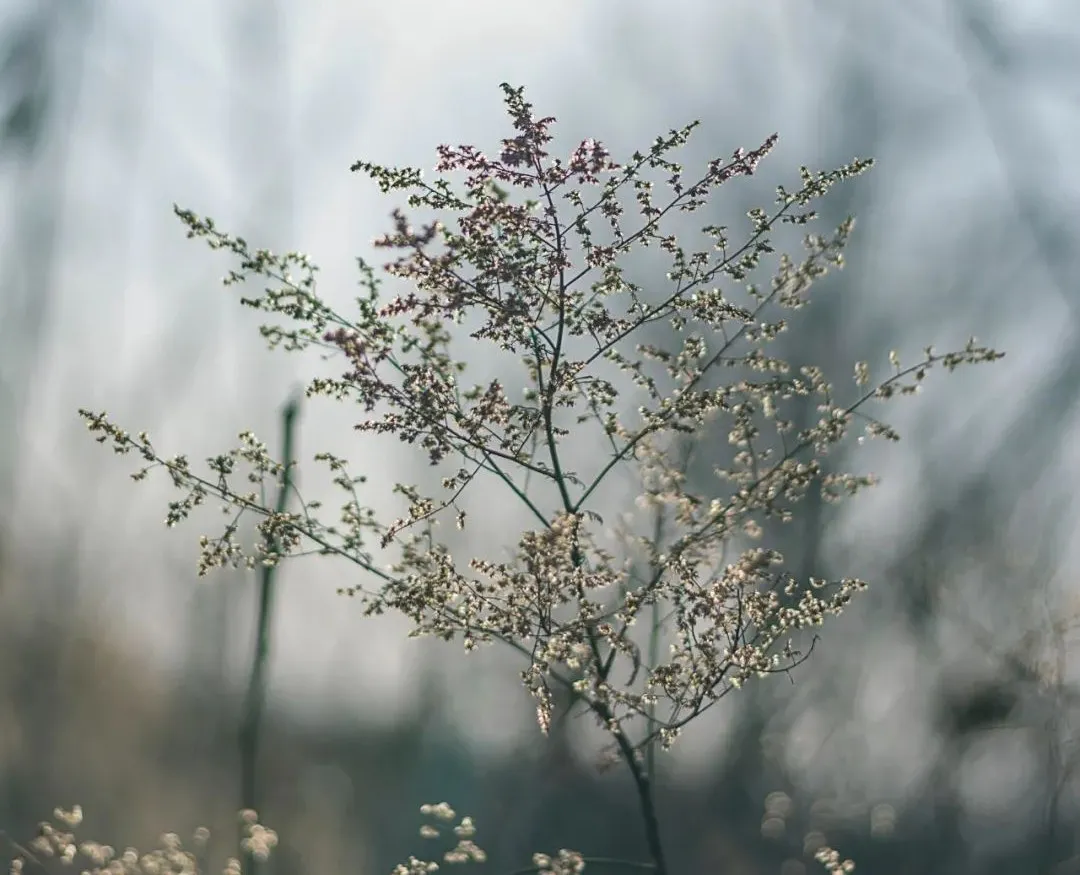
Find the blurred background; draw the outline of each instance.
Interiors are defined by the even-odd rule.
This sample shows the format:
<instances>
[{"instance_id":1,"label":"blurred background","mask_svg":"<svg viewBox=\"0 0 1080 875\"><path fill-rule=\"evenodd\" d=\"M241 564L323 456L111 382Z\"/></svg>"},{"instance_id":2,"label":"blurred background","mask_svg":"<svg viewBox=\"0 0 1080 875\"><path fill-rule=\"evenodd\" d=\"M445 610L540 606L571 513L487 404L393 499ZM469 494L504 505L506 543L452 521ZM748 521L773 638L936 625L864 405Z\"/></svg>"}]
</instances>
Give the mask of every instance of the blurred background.
<instances>
[{"instance_id":1,"label":"blurred background","mask_svg":"<svg viewBox=\"0 0 1080 875\"><path fill-rule=\"evenodd\" d=\"M845 271L824 281L781 345L792 362L820 364L840 385L860 358L883 375L890 348L912 363L926 345L957 349L972 335L1009 354L1001 363L932 377L924 394L881 411L905 440L833 457L832 465L879 473L881 486L835 509L809 499L794 524L768 535L798 574L864 576L873 586L841 619L828 625L809 663L793 675L752 685L698 721L664 763L659 797L674 872L801 873L818 869L807 852L826 839L870 873L1080 872L1076 735L1080 714L1072 632L1080 603L1075 550L1080 310L1076 142L1080 141L1080 8L1068 0L807 0L797 3L614 0L373 4L287 0L192 0L179 4L76 0L0 0L0 630L0 831L26 838L56 804L82 803L86 838L147 847L161 831L212 827L220 854L228 853L240 796L236 730L252 650L256 581L236 573L196 579L197 526L165 529L166 484L131 484L132 465L91 441L76 408L106 409L130 431L149 430L161 452L199 459L226 448L248 427L278 450L280 407L312 360L264 350L255 320L218 281L234 263L186 237L170 206L176 202L263 247L304 250L321 267L319 293L346 309L356 287L355 255L381 261L371 244L396 204L348 167L357 159L432 167L437 143L473 143L490 151L509 130L497 83L523 84L539 115L555 115L560 144L595 136L619 159L696 117L704 123L684 155L687 167L780 132L780 144L750 184L719 196L703 222L732 223L806 164L824 169L870 154L878 166L821 203L824 223L859 216ZM597 771L585 721L569 721L542 745L512 659L405 639L406 625L393 618L366 619L334 593L354 571L303 559L284 566L273 621L260 814L282 836L274 872L380 871L421 850L418 805L445 799L476 819L495 873L521 868L534 850L642 857L634 800L621 774ZM365 497L378 508L394 482L422 477L406 449L357 440L349 410L324 403L302 408L299 457L329 449L349 456L369 479ZM506 512L473 537L510 546L524 521ZM704 447L691 474L702 489L727 450ZM310 499L324 486L301 480Z\"/></svg>"}]
</instances>

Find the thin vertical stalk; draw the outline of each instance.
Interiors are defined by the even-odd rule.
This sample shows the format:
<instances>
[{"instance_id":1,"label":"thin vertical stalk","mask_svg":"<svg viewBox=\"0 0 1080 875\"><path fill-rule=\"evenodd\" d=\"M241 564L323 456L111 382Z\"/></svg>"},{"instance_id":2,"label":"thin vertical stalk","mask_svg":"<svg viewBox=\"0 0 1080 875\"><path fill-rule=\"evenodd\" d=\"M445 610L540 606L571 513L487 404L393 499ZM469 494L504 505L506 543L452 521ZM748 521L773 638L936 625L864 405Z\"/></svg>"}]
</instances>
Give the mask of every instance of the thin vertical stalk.
<instances>
[{"instance_id":1,"label":"thin vertical stalk","mask_svg":"<svg viewBox=\"0 0 1080 875\"><path fill-rule=\"evenodd\" d=\"M261 566L258 599L258 613L255 641L255 648L238 738L241 763L241 808L259 812L260 799L258 793L257 771L260 735L266 696L266 677L270 646L271 613L277 563L268 563ZM282 413L283 439L283 471L275 508L277 514L285 514L291 485L295 424L299 409L299 398L295 396L285 404ZM241 848L242 871L247 875L256 871L256 859ZM276 555L279 550L278 538L267 536L266 549Z\"/></svg>"},{"instance_id":2,"label":"thin vertical stalk","mask_svg":"<svg viewBox=\"0 0 1080 875\"><path fill-rule=\"evenodd\" d=\"M648 642L647 664L649 672L655 670L660 661L659 654L661 637L663 630L662 604L659 599L653 599ZM656 773L656 738L651 738L646 744L646 774L650 785L655 787ZM657 507L655 513L652 544L656 553L660 553L663 534L665 511L663 507ZM657 723L656 716L656 702L651 700L647 707L647 731L650 737L655 732ZM650 571L654 576L657 569L650 567Z\"/></svg>"}]
</instances>

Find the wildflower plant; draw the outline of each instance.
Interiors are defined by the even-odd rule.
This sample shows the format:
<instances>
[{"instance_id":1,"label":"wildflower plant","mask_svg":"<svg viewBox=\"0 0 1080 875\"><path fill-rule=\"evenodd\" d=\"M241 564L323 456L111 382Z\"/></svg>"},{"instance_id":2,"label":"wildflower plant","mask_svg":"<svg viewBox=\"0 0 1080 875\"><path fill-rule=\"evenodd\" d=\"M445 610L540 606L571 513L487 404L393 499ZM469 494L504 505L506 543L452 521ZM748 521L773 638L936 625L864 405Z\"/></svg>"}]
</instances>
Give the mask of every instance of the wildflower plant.
<instances>
[{"instance_id":1,"label":"wildflower plant","mask_svg":"<svg viewBox=\"0 0 1080 875\"><path fill-rule=\"evenodd\" d=\"M313 378L305 391L356 405L357 431L388 435L421 449L441 478L437 489L398 483L409 510L398 519L382 520L359 496L364 480L345 459L323 451L314 457L346 496L334 520L314 501L288 512L269 506L264 491L287 470L250 431L199 470L183 455L164 457L145 433L131 434L100 413L80 411L97 440L146 461L133 479L161 470L181 492L165 516L171 527L211 500L230 515L224 531L200 537L199 574L221 567L272 565L301 552L335 555L358 565L358 578L339 591L360 601L367 616L396 610L412 620L412 635L460 641L467 651L499 641L522 656L521 681L535 699L539 729L549 732L560 688L610 735L612 752L630 773L639 799L651 867L665 875L667 866L653 791L653 751L673 745L681 729L729 692L756 678L788 670L805 658L797 640L843 608L866 584L858 579L796 579L775 550L750 544L767 520L790 521L796 503L813 488L834 501L874 484L873 476L826 471L820 460L858 424L871 437L898 440L897 432L865 411L873 403L916 392L929 370L998 359L1002 354L971 341L957 352L933 352L905 368L891 352L891 373L874 385L866 361L855 364L852 390L842 392L814 365L795 367L768 352L790 313L807 305L813 284L842 261L853 218L825 234L805 233L802 255L779 254L772 278L763 285L751 281L784 225L800 231L814 221L813 202L872 165L866 158L824 173L801 167L798 188L777 187L774 206L749 210L745 236L713 223L701 227L702 247L686 249L667 226L705 208L717 188L754 172L778 141L775 135L690 174L672 158L698 124L672 131L621 164L596 140L583 140L564 160L550 154L552 118L536 118L521 89L501 86L514 131L493 158L470 146L440 146L433 182L417 168L353 164L385 193L406 193L408 207L439 216L415 227L401 208L375 246L390 253L382 270L405 290L387 300L372 265L358 258L362 289L351 318L330 307L316 292L316 269L305 255L256 249L187 209L174 208L189 234L237 257L224 285L259 279L263 292L240 302L269 316L261 332L271 348L320 350L341 364L336 376ZM536 525L521 534L512 556L459 559L436 534L440 520L468 527L464 492L481 477L526 509ZM595 504L614 472L632 472L653 525L646 533L629 517L606 529ZM726 434L735 455L706 493L690 488L682 450L715 433ZM637 249L656 249L670 265L661 280L645 288L631 280L621 262ZM502 377L470 384L461 344L507 363ZM569 851L537 860L537 872L578 871L587 859ZM818 421L799 431L783 412L809 398ZM243 516L255 516L262 543L248 550L236 538ZM583 446L604 445L605 460L582 471L571 468ZM665 347L641 336L664 322L679 340ZM653 636L647 654L636 636L639 620ZM389 567L375 561L375 547L394 554ZM672 643L665 654L656 646L661 625ZM470 842L457 857L479 862ZM520 398L510 397L515 378L526 387ZM614 531L618 552L600 541Z\"/></svg>"}]
</instances>

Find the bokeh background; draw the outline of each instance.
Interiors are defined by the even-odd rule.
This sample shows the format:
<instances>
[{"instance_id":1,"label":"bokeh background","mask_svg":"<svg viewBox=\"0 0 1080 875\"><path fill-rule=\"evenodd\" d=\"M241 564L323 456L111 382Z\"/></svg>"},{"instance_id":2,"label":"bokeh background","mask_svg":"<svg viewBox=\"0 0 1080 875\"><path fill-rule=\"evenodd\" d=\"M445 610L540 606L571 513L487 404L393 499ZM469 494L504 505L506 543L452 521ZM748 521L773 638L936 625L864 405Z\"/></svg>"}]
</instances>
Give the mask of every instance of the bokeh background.
<instances>
[{"instance_id":1,"label":"bokeh background","mask_svg":"<svg viewBox=\"0 0 1080 875\"><path fill-rule=\"evenodd\" d=\"M619 158L696 117L704 123L685 154L685 164L755 146L775 129L782 141L750 185L719 197L706 220L731 223L805 164L824 169L870 154L878 166L821 205L825 223L858 214L845 272L829 277L782 344L787 358L821 365L840 383L863 358L882 374L891 348L912 362L925 345L959 348L971 334L1009 354L1002 362L931 379L926 393L887 410L905 440L835 461L882 475L882 485L836 510L808 500L796 524L769 535L799 574L865 576L872 590L824 633L812 660L795 674L750 686L699 721L664 764L660 800L674 871L800 874L817 868L806 852L826 838L870 873L1064 873L1079 871L1074 622L1078 601L1075 422L1080 391L1080 207L1080 7L1068 0L727 0L364 3L300 0L189 0L177 4L100 0L0 0L0 679L0 831L25 838L56 804L82 803L87 838L148 846L161 831L212 827L218 854L228 852L239 802L236 732L252 648L256 581L236 573L196 579L196 526L169 531L162 525L168 488L127 479L131 466L91 441L75 409L106 409L129 430L149 429L162 451L200 458L224 449L247 427L278 447L280 406L310 370L312 360L264 350L254 319L218 281L233 264L186 237L170 206L186 206L263 247L305 250L321 268L320 294L345 306L356 287L355 255L379 260L371 245L395 204L348 167L356 159L431 167L437 143L474 143L489 150L509 131L497 83L524 84L540 115L556 115L561 143L597 137ZM633 799L621 777L595 769L591 735L572 721L541 745L512 659L405 639L402 621L364 619L334 592L354 571L306 559L284 567L273 623L261 814L282 836L274 872L385 872L421 845L418 805L445 799L476 819L497 873L525 866L533 849L638 857L643 851ZM416 480L418 459L397 445L358 441L348 411L324 402L301 411L300 456L331 448L354 459L376 507L396 480ZM476 539L512 545L519 518L501 508ZM703 485L722 451L703 447L693 476Z\"/></svg>"}]
</instances>

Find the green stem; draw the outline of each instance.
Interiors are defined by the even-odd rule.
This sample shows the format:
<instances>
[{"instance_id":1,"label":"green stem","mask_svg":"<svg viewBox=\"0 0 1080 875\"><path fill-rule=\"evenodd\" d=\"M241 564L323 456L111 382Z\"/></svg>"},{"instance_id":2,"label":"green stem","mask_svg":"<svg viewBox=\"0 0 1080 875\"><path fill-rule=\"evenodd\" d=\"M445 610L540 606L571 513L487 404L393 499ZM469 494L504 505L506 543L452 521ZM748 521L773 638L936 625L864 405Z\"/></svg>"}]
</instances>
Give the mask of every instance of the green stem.
<instances>
[{"instance_id":1,"label":"green stem","mask_svg":"<svg viewBox=\"0 0 1080 875\"><path fill-rule=\"evenodd\" d=\"M254 655L238 738L241 761L241 807L258 812L260 803L256 779L261 725L266 700L266 677L270 646L270 625L276 563L265 563L261 569L258 602L258 613ZM285 513L291 485L295 423L299 409L299 400L295 396L286 403L282 413L283 431L283 460L284 468L278 494L275 513L280 515ZM245 873L253 872L258 868L252 854L241 852ZM276 555L279 550L278 538L267 536L266 549Z\"/></svg>"}]
</instances>

